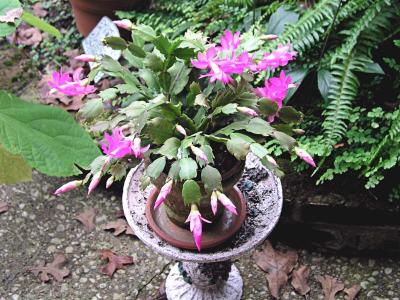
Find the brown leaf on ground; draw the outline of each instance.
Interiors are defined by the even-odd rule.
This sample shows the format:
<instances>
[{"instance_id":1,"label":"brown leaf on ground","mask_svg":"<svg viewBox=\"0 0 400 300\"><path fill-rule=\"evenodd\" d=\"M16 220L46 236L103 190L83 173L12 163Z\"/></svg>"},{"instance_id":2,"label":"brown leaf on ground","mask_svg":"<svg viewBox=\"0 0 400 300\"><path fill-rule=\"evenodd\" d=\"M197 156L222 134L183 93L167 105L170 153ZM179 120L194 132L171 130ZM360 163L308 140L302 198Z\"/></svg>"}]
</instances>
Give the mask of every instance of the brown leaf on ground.
<instances>
[{"instance_id":1,"label":"brown leaf on ground","mask_svg":"<svg viewBox=\"0 0 400 300\"><path fill-rule=\"evenodd\" d=\"M63 55L69 58L69 64L72 71L80 67L84 67L86 63L75 59L75 57L83 53L82 52L80 49L73 49L64 52Z\"/></svg>"},{"instance_id":2,"label":"brown leaf on ground","mask_svg":"<svg viewBox=\"0 0 400 300\"><path fill-rule=\"evenodd\" d=\"M16 44L20 45L35 46L39 45L43 38L41 33L39 29L33 27L29 27L29 26L25 24L21 24L13 34L8 37L9 41Z\"/></svg>"},{"instance_id":3,"label":"brown leaf on ground","mask_svg":"<svg viewBox=\"0 0 400 300\"><path fill-rule=\"evenodd\" d=\"M0 15L0 22L14 23L15 21L15 19L20 18L23 12L23 9L21 8L15 8L10 10L9 10L4 14L6 15Z\"/></svg>"},{"instance_id":4,"label":"brown leaf on ground","mask_svg":"<svg viewBox=\"0 0 400 300\"><path fill-rule=\"evenodd\" d=\"M135 235L135 234L130 227L126 221L122 219L118 219L117 221L113 221L106 224L104 227L105 230L114 230L114 236L117 236L125 232L125 234L130 235Z\"/></svg>"},{"instance_id":5,"label":"brown leaf on ground","mask_svg":"<svg viewBox=\"0 0 400 300\"><path fill-rule=\"evenodd\" d=\"M117 217L118 218L125 218L124 211L123 210L119 210L115 213Z\"/></svg>"},{"instance_id":6,"label":"brown leaf on ground","mask_svg":"<svg viewBox=\"0 0 400 300\"><path fill-rule=\"evenodd\" d=\"M45 264L45 262L40 262L38 266L29 268L28 270L34 274L35 276L39 275L39 279L43 282L48 282L50 279L49 274L53 276L56 281L60 282L62 281L64 277L68 276L70 272L69 270L63 267L67 261L66 257L61 254L57 254L54 258L53 262Z\"/></svg>"},{"instance_id":7,"label":"brown leaf on ground","mask_svg":"<svg viewBox=\"0 0 400 300\"><path fill-rule=\"evenodd\" d=\"M287 283L288 279L288 275L293 269L296 264L298 259L298 254L294 251L289 251L285 253L280 252L274 250L270 242L267 241L266 245L262 251L256 251L253 256L256 263L263 271L267 272L266 278L267 278L269 289L273 297L279 298L279 292L282 287Z\"/></svg>"},{"instance_id":8,"label":"brown leaf on ground","mask_svg":"<svg viewBox=\"0 0 400 300\"><path fill-rule=\"evenodd\" d=\"M94 221L97 211L95 208L88 208L88 209L81 213L76 216L75 219L79 221L83 224L86 231L89 232L93 231L95 229L95 225Z\"/></svg>"},{"instance_id":9,"label":"brown leaf on ground","mask_svg":"<svg viewBox=\"0 0 400 300\"><path fill-rule=\"evenodd\" d=\"M32 11L35 16L40 17L44 17L49 13L44 9L43 8L40 2L35 3L32 7Z\"/></svg>"},{"instance_id":10,"label":"brown leaf on ground","mask_svg":"<svg viewBox=\"0 0 400 300\"><path fill-rule=\"evenodd\" d=\"M310 268L307 266L300 266L298 269L293 271L292 274L292 279L291 283L296 292L303 296L310 292L310 287L308 284L307 280L309 276L310 272Z\"/></svg>"},{"instance_id":11,"label":"brown leaf on ground","mask_svg":"<svg viewBox=\"0 0 400 300\"><path fill-rule=\"evenodd\" d=\"M344 284L340 282L337 278L332 277L328 275L323 276L319 275L316 278L321 284L324 294L325 297L324 300L335 300L335 296L338 292L343 290L344 288Z\"/></svg>"},{"instance_id":12,"label":"brown leaf on ground","mask_svg":"<svg viewBox=\"0 0 400 300\"><path fill-rule=\"evenodd\" d=\"M4 202L0 202L0 214L5 212L8 211L9 207L8 203Z\"/></svg>"},{"instance_id":13,"label":"brown leaf on ground","mask_svg":"<svg viewBox=\"0 0 400 300\"><path fill-rule=\"evenodd\" d=\"M101 259L108 260L108 263L100 268L100 271L105 274L111 277L113 277L112 276L116 270L121 268L125 265L133 264L133 257L131 256L119 256L110 250L106 249L102 249L104 250L100 250L100 255Z\"/></svg>"},{"instance_id":14,"label":"brown leaf on ground","mask_svg":"<svg viewBox=\"0 0 400 300\"><path fill-rule=\"evenodd\" d=\"M347 294L346 299L347 300L351 300L355 299L359 292L360 292L361 288L361 286L357 284L356 284L352 286L352 287L344 289L343 291Z\"/></svg>"}]
</instances>

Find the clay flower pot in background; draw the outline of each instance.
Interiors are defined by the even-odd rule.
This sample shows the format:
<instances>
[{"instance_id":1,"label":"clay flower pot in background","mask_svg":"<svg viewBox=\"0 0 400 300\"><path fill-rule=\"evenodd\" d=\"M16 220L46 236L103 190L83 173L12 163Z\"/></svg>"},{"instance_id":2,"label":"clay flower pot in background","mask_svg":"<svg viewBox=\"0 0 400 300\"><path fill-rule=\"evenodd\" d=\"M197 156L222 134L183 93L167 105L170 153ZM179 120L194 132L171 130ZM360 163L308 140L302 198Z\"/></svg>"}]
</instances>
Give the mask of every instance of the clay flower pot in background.
<instances>
[{"instance_id":1,"label":"clay flower pot in background","mask_svg":"<svg viewBox=\"0 0 400 300\"><path fill-rule=\"evenodd\" d=\"M148 0L70 0L70 4L71 3L76 24L79 31L82 35L86 37L90 32L93 29L103 16L107 16L114 20L115 17L114 12L118 10L126 11L138 9L143 8L151 2Z\"/></svg>"}]
</instances>

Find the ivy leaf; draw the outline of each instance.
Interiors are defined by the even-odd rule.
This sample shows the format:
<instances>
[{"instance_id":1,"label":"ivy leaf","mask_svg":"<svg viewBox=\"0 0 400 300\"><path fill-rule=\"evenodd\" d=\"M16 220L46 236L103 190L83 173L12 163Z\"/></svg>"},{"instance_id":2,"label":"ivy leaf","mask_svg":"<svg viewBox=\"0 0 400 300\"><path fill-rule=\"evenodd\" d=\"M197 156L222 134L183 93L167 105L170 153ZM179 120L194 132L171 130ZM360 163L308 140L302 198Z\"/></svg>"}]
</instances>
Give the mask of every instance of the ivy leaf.
<instances>
[{"instance_id":1,"label":"ivy leaf","mask_svg":"<svg viewBox=\"0 0 400 300\"><path fill-rule=\"evenodd\" d=\"M180 140L179 139L175 137L171 137L165 141L163 145L158 151L158 153L168 158L168 159L172 159L177 157L178 150L181 144Z\"/></svg>"},{"instance_id":2,"label":"ivy leaf","mask_svg":"<svg viewBox=\"0 0 400 300\"><path fill-rule=\"evenodd\" d=\"M199 185L193 180L186 180L184 184L183 183L182 194L183 198L186 205L195 204L199 204L200 202L201 197L201 193Z\"/></svg>"},{"instance_id":3,"label":"ivy leaf","mask_svg":"<svg viewBox=\"0 0 400 300\"><path fill-rule=\"evenodd\" d=\"M32 180L32 170L31 168L22 157L18 155L14 155L10 153L0 145L0 184L13 184L19 182Z\"/></svg>"},{"instance_id":4,"label":"ivy leaf","mask_svg":"<svg viewBox=\"0 0 400 300\"><path fill-rule=\"evenodd\" d=\"M4 91L0 91L0 143L11 153L21 155L28 163L32 167L37 169L41 172L51 176L68 176L81 174L80 169L76 165L87 168L93 159L100 155L100 151L92 140L87 132L79 126L73 118L66 112L58 108L25 102L15 96L8 94Z\"/></svg>"},{"instance_id":5,"label":"ivy leaf","mask_svg":"<svg viewBox=\"0 0 400 300\"><path fill-rule=\"evenodd\" d=\"M180 169L179 172L179 176L182 180L187 179L191 179L196 177L197 175L197 166L198 168L196 161L191 158L182 158L179 162Z\"/></svg>"},{"instance_id":6,"label":"ivy leaf","mask_svg":"<svg viewBox=\"0 0 400 300\"><path fill-rule=\"evenodd\" d=\"M212 191L216 189L218 190L222 190L222 177L219 171L215 168L208 165L206 167L202 169L201 176L202 181L204 184L205 189L209 190L207 191Z\"/></svg>"},{"instance_id":7,"label":"ivy leaf","mask_svg":"<svg viewBox=\"0 0 400 300\"><path fill-rule=\"evenodd\" d=\"M233 138L227 141L227 148L229 152L233 155L234 155L237 160L244 160L249 152L250 146L248 143L243 140L239 138Z\"/></svg>"},{"instance_id":8,"label":"ivy leaf","mask_svg":"<svg viewBox=\"0 0 400 300\"><path fill-rule=\"evenodd\" d=\"M284 106L279 110L278 117L283 121L286 123L299 123L301 122L303 118L303 114L292 107L290 106Z\"/></svg>"},{"instance_id":9,"label":"ivy leaf","mask_svg":"<svg viewBox=\"0 0 400 300\"><path fill-rule=\"evenodd\" d=\"M169 93L173 95L177 95L178 94L183 90L187 83L189 79L189 74L191 70L183 63L179 61L178 61L168 69L168 72L171 76L171 82L169 90Z\"/></svg>"},{"instance_id":10,"label":"ivy leaf","mask_svg":"<svg viewBox=\"0 0 400 300\"><path fill-rule=\"evenodd\" d=\"M160 157L151 163L146 169L146 175L152 178L158 178L163 171L165 167L166 163L166 158L164 157Z\"/></svg>"},{"instance_id":11,"label":"ivy leaf","mask_svg":"<svg viewBox=\"0 0 400 300\"><path fill-rule=\"evenodd\" d=\"M168 139L174 135L174 125L169 121L165 119L160 117L156 117L148 122L147 125L147 131L149 135L155 144L162 144Z\"/></svg>"}]
</instances>

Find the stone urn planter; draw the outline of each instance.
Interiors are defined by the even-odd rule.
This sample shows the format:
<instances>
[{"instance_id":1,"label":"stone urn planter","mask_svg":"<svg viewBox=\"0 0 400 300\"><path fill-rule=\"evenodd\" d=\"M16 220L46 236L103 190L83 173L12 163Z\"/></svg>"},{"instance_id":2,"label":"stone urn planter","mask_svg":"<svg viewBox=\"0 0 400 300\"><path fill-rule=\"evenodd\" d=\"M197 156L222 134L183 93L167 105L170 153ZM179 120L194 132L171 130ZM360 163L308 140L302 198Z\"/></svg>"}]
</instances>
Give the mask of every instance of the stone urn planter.
<instances>
[{"instance_id":1,"label":"stone urn planter","mask_svg":"<svg viewBox=\"0 0 400 300\"><path fill-rule=\"evenodd\" d=\"M97 24L103 16L109 16L112 20L115 16L114 13L118 10L127 11L142 8L146 6L151 2L148 0L81 0L70 0L74 15L76 24L79 31L82 35L86 37L90 32Z\"/></svg>"},{"instance_id":2,"label":"stone urn planter","mask_svg":"<svg viewBox=\"0 0 400 300\"><path fill-rule=\"evenodd\" d=\"M238 270L232 263L233 259L237 258L261 244L269 235L278 221L282 207L282 190L280 180L261 164L255 156L249 154L246 161L246 166L243 175L235 188L241 190L247 206L244 222L236 233L223 243L209 249L205 249L200 252L193 250L184 249L172 245L158 234L149 223L146 213L148 209L147 203L154 192L154 186L148 186L144 192L139 187L140 178L145 166L142 164L130 171L126 179L122 198L125 217L137 236L149 247L159 254L179 262L172 268L166 280L166 297L171 300L188 299L220 299L239 300L242 294L243 282ZM188 232L188 239L191 240L191 235L189 231L182 228Z\"/></svg>"}]
</instances>

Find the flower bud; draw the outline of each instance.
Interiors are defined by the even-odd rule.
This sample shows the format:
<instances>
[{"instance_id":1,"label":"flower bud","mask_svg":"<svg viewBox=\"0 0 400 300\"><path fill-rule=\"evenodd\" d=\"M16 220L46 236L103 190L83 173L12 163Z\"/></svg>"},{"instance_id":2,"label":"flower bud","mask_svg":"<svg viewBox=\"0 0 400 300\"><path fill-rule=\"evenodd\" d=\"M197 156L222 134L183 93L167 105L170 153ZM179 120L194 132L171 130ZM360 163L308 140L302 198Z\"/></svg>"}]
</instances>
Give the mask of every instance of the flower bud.
<instances>
[{"instance_id":1,"label":"flower bud","mask_svg":"<svg viewBox=\"0 0 400 300\"><path fill-rule=\"evenodd\" d=\"M237 111L238 111L249 116L254 116L252 117L258 116L257 112L254 110L250 108L246 107L237 107Z\"/></svg>"},{"instance_id":2,"label":"flower bud","mask_svg":"<svg viewBox=\"0 0 400 300\"><path fill-rule=\"evenodd\" d=\"M78 187L80 187L83 183L83 181L81 180L76 180L69 182L63 185L54 192L54 195L59 195L77 188Z\"/></svg>"},{"instance_id":3,"label":"flower bud","mask_svg":"<svg viewBox=\"0 0 400 300\"><path fill-rule=\"evenodd\" d=\"M107 179L106 184L106 189L110 188L113 183L115 178L113 177L115 176L111 176Z\"/></svg>"},{"instance_id":4,"label":"flower bud","mask_svg":"<svg viewBox=\"0 0 400 300\"><path fill-rule=\"evenodd\" d=\"M208 163L208 159L205 153L199 148L195 146L191 145L190 146L191 150L198 158L202 160L206 163Z\"/></svg>"},{"instance_id":5,"label":"flower bud","mask_svg":"<svg viewBox=\"0 0 400 300\"><path fill-rule=\"evenodd\" d=\"M98 61L98 58L96 56L87 54L82 54L77 56L73 59L79 60L77 61L88 62L94 62Z\"/></svg>"},{"instance_id":6,"label":"flower bud","mask_svg":"<svg viewBox=\"0 0 400 300\"><path fill-rule=\"evenodd\" d=\"M316 165L313 159L310 154L303 149L299 148L300 147L295 147L295 151L296 155L309 164L313 167L316 168Z\"/></svg>"},{"instance_id":7,"label":"flower bud","mask_svg":"<svg viewBox=\"0 0 400 300\"><path fill-rule=\"evenodd\" d=\"M278 38L278 35L272 34L268 34L266 35L262 35L261 38L262 40L271 41L269 40L274 40Z\"/></svg>"},{"instance_id":8,"label":"flower bud","mask_svg":"<svg viewBox=\"0 0 400 300\"><path fill-rule=\"evenodd\" d=\"M210 202L212 211L214 215L216 215L218 206L218 202L217 195L215 191L213 191L211 195Z\"/></svg>"},{"instance_id":9,"label":"flower bud","mask_svg":"<svg viewBox=\"0 0 400 300\"><path fill-rule=\"evenodd\" d=\"M298 129L292 129L293 132L298 135L302 135L306 132L302 129L296 128Z\"/></svg>"},{"instance_id":10,"label":"flower bud","mask_svg":"<svg viewBox=\"0 0 400 300\"><path fill-rule=\"evenodd\" d=\"M88 190L88 195L90 195L100 182L102 175L102 173L101 172L97 172L93 177L89 185Z\"/></svg>"},{"instance_id":11,"label":"flower bud","mask_svg":"<svg viewBox=\"0 0 400 300\"><path fill-rule=\"evenodd\" d=\"M186 131L181 125L177 124L175 127L178 132L185 136L187 135Z\"/></svg>"},{"instance_id":12,"label":"flower bud","mask_svg":"<svg viewBox=\"0 0 400 300\"><path fill-rule=\"evenodd\" d=\"M129 30L130 31L132 30L134 26L132 22L130 20L126 19L122 20L113 21L114 24L119 27L123 29Z\"/></svg>"}]
</instances>

